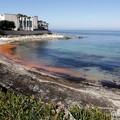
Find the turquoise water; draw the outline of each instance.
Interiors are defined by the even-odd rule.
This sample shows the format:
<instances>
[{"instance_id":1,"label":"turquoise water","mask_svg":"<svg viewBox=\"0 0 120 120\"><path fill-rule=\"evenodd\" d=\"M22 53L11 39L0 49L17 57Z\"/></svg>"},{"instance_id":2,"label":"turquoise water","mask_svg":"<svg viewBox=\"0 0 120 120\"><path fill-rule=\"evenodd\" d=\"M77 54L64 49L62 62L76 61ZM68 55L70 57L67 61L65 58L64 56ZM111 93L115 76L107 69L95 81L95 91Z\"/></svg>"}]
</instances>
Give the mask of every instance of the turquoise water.
<instances>
[{"instance_id":1,"label":"turquoise water","mask_svg":"<svg viewBox=\"0 0 120 120\"><path fill-rule=\"evenodd\" d=\"M66 35L83 36L83 38L82 39L78 39L60 40L44 41L40 42L19 43L14 51L15 54L24 61L34 63L38 65L42 65L50 68L62 68L67 70L68 69L72 71L77 71L77 73L83 73L91 79L91 78L97 80L113 80L119 82L120 78L120 31L103 31L83 30L64 30L60 31L53 31L56 32L61 33ZM70 73L65 73L68 74Z\"/></svg>"}]
</instances>

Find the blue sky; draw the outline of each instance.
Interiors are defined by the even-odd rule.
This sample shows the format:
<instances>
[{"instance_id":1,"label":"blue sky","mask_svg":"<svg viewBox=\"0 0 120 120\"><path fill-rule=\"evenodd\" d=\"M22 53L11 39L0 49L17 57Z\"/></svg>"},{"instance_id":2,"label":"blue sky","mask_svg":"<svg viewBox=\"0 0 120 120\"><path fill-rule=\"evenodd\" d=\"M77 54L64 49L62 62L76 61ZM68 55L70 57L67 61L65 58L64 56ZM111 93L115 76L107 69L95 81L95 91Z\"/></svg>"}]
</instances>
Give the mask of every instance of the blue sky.
<instances>
[{"instance_id":1,"label":"blue sky","mask_svg":"<svg viewBox=\"0 0 120 120\"><path fill-rule=\"evenodd\" d=\"M120 0L1 0L0 3L0 14L7 13L13 13L15 14L20 13L32 16L35 15L36 15L42 20L46 20L50 25L50 29L95 29L120 30Z\"/></svg>"}]
</instances>

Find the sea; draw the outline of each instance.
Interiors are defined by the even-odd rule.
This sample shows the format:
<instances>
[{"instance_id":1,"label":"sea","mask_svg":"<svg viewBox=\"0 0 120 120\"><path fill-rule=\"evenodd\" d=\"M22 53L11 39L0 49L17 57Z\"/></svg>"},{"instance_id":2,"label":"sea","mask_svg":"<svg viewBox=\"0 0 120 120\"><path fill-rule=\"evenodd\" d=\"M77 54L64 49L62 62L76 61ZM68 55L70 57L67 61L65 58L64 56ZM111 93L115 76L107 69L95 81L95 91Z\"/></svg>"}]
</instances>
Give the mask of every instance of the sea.
<instances>
[{"instance_id":1,"label":"sea","mask_svg":"<svg viewBox=\"0 0 120 120\"><path fill-rule=\"evenodd\" d=\"M17 43L15 50L14 48L14 53L20 60L26 62L24 63L29 63L34 64L33 68L34 67L41 71L49 71L52 75L53 73L59 76L67 77L71 77L84 78L88 80L97 80L95 81L107 80L116 82L120 82L120 31L106 30L55 30L52 32L72 36L76 36L76 37L72 39L62 40L58 40L40 41ZM79 38L80 35L83 38Z\"/></svg>"}]
</instances>

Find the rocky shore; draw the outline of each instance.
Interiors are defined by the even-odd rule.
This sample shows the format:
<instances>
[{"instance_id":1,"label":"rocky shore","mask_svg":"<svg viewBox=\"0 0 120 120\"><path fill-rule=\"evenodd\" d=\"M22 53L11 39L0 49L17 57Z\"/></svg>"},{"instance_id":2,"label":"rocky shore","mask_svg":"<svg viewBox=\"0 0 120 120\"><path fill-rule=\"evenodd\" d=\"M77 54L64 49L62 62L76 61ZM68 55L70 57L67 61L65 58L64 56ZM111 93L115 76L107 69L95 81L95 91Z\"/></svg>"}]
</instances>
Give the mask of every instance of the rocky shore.
<instances>
[{"instance_id":1,"label":"rocky shore","mask_svg":"<svg viewBox=\"0 0 120 120\"><path fill-rule=\"evenodd\" d=\"M65 36L60 34L52 33L50 34L36 35L22 35L24 36L18 35L6 35L8 36L4 35L5 36L0 36L0 45L1 45L13 42L17 42L30 41L35 41L48 40L52 40L65 39L69 39L73 37L71 36Z\"/></svg>"},{"instance_id":2,"label":"rocky shore","mask_svg":"<svg viewBox=\"0 0 120 120\"><path fill-rule=\"evenodd\" d=\"M34 68L30 68L12 60L2 54L0 54L0 86L5 87L3 88L11 89L15 91L20 92L27 95L35 95L36 98L41 97L41 99L42 99L47 102L51 101L60 102L60 101L67 106L68 105L75 103L79 104L81 106L96 106L102 109L109 110L115 110L120 109L120 90L118 89L111 89L104 87L100 86L102 85L92 84L88 83L88 81L82 81L84 80L78 81L74 81L74 78L69 79L65 78L62 78L47 74L41 72ZM29 36L18 36L14 37L9 36L0 38L0 45L6 44L7 43L19 41L23 41L28 40L26 41L41 40L52 40L63 39L67 39L68 37L61 35L54 34L50 35L42 35L33 36L35 35Z\"/></svg>"}]
</instances>

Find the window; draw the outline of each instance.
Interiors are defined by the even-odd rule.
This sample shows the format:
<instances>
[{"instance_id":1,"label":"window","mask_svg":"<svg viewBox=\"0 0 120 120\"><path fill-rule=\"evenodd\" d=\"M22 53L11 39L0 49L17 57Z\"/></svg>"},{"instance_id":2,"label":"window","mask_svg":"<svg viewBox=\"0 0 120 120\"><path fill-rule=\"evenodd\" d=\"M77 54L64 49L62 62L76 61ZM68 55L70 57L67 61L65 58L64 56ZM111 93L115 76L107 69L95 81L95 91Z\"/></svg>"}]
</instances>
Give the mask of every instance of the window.
<instances>
[{"instance_id":1,"label":"window","mask_svg":"<svg viewBox=\"0 0 120 120\"><path fill-rule=\"evenodd\" d=\"M30 21L30 27L32 27L32 21Z\"/></svg>"},{"instance_id":2,"label":"window","mask_svg":"<svg viewBox=\"0 0 120 120\"><path fill-rule=\"evenodd\" d=\"M26 27L26 21L24 19L24 27Z\"/></svg>"},{"instance_id":3,"label":"window","mask_svg":"<svg viewBox=\"0 0 120 120\"><path fill-rule=\"evenodd\" d=\"M22 20L19 20L20 27L22 28Z\"/></svg>"},{"instance_id":4,"label":"window","mask_svg":"<svg viewBox=\"0 0 120 120\"><path fill-rule=\"evenodd\" d=\"M29 21L27 21L27 27L29 27Z\"/></svg>"}]
</instances>

